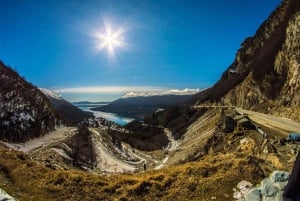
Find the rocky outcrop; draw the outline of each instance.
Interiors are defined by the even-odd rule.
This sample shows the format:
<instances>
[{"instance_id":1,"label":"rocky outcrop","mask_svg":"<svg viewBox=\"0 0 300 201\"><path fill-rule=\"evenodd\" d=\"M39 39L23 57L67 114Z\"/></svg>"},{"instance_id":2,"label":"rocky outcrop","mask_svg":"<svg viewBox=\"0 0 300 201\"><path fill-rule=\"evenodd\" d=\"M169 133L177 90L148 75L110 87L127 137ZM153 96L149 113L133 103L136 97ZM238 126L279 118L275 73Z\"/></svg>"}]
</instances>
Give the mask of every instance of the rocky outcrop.
<instances>
[{"instance_id":1,"label":"rocky outcrop","mask_svg":"<svg viewBox=\"0 0 300 201\"><path fill-rule=\"evenodd\" d=\"M242 44L240 49L237 53L236 58L232 65L224 72L220 80L212 87L198 94L194 100L199 103L208 102L221 102L227 105L233 105L248 109L271 113L280 116L291 118L300 122L300 40L300 0L284 0L281 4L260 27L254 36L246 39Z\"/></svg>"},{"instance_id":2,"label":"rocky outcrop","mask_svg":"<svg viewBox=\"0 0 300 201\"><path fill-rule=\"evenodd\" d=\"M257 187L253 188L251 183L246 181L242 181L237 185L237 189L234 189L234 198L238 200L239 201L283 201L283 192L284 188L287 184L289 176L289 173L282 171L275 171L271 173L270 177L263 180L261 182Z\"/></svg>"},{"instance_id":3,"label":"rocky outcrop","mask_svg":"<svg viewBox=\"0 0 300 201\"><path fill-rule=\"evenodd\" d=\"M281 98L277 101L277 105L272 110L272 112L281 116L285 116L290 117L294 119L299 119L300 97L300 10L295 15L295 17L291 19L288 25L286 32L286 39L281 51L277 55L275 60L274 69L277 74L286 74L286 81L280 93ZM279 105L285 106L284 108Z\"/></svg>"}]
</instances>

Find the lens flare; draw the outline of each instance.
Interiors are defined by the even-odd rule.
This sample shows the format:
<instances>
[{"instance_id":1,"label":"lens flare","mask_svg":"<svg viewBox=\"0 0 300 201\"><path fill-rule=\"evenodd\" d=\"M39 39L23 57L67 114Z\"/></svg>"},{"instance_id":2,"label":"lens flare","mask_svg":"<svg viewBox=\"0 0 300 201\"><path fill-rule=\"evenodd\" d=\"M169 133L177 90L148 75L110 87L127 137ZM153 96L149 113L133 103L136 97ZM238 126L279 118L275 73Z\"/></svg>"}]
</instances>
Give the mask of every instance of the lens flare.
<instances>
[{"instance_id":1,"label":"lens flare","mask_svg":"<svg viewBox=\"0 0 300 201\"><path fill-rule=\"evenodd\" d=\"M117 48L125 48L126 46L126 42L125 44L124 37L125 29L121 26L115 29L113 29L112 24L107 22L108 23L104 23L104 29L101 30L103 31L97 31L95 34L95 35L97 39L97 50L98 52L104 50L102 49L107 49L109 56L114 57L115 57L115 53Z\"/></svg>"}]
</instances>

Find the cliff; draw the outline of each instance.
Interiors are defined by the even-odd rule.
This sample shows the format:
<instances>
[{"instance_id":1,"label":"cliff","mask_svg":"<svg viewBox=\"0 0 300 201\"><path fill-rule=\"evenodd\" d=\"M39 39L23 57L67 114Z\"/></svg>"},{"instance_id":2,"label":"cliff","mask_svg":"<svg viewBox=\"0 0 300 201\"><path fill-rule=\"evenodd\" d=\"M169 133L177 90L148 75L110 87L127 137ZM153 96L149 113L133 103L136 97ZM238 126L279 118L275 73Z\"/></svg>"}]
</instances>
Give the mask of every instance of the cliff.
<instances>
[{"instance_id":1,"label":"cliff","mask_svg":"<svg viewBox=\"0 0 300 201\"><path fill-rule=\"evenodd\" d=\"M227 105L232 105L244 108L277 115L300 121L300 39L300 0L285 0L281 4L259 28L254 36L246 39L242 44L236 55L235 60L223 74L220 80L212 87L198 94L194 98L194 103L217 102Z\"/></svg>"}]
</instances>

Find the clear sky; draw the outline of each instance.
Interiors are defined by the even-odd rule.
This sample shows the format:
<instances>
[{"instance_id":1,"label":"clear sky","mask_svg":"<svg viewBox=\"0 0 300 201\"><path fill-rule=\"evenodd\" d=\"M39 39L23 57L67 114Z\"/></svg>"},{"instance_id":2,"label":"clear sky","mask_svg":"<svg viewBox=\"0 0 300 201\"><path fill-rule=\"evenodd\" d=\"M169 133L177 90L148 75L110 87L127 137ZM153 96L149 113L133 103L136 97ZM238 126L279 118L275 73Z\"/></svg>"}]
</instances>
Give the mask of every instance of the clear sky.
<instances>
[{"instance_id":1,"label":"clear sky","mask_svg":"<svg viewBox=\"0 0 300 201\"><path fill-rule=\"evenodd\" d=\"M83 0L0 0L0 60L14 68L29 81L38 86L54 90L60 90L70 101L85 99L77 94L84 92L87 87L99 88L86 96L92 99L93 94L100 94L97 99L108 100L114 99L126 90L144 90L196 88L207 88L217 81L224 70L233 62L236 52L245 38L254 35L259 26L279 4L281 0ZM110 93L107 89L113 89Z\"/></svg>"}]
</instances>

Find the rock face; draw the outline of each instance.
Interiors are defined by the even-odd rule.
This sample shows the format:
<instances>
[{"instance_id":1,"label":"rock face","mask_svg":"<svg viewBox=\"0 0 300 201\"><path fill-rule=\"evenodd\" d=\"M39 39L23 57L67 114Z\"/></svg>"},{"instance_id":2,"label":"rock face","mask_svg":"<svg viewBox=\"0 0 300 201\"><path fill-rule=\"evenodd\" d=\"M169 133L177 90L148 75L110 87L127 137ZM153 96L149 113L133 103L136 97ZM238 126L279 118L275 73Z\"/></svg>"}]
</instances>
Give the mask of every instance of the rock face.
<instances>
[{"instance_id":1,"label":"rock face","mask_svg":"<svg viewBox=\"0 0 300 201\"><path fill-rule=\"evenodd\" d=\"M300 0L284 0L281 4L260 27L254 36L246 39L242 44L237 53L236 58L232 65L224 72L220 80L212 87L200 93L195 97L194 102L202 103L207 102L221 102L224 104L233 105L248 109L272 113L281 116L291 118L300 122L300 26Z\"/></svg>"},{"instance_id":2,"label":"rock face","mask_svg":"<svg viewBox=\"0 0 300 201\"><path fill-rule=\"evenodd\" d=\"M239 190L233 189L235 190L234 194L234 198L238 200L239 201L283 201L283 192L284 188L287 184L289 176L289 173L282 171L275 171L271 173L270 177L263 180L262 181L258 187L254 188L251 189L251 182L249 185L249 182L245 181L240 182L237 187ZM246 182L247 186L243 186Z\"/></svg>"},{"instance_id":3,"label":"rock face","mask_svg":"<svg viewBox=\"0 0 300 201\"><path fill-rule=\"evenodd\" d=\"M11 68L7 67L0 61L0 132L0 139L2 140L14 142L22 142L42 135L54 129L58 116L55 111L51 106L45 95L40 92L37 88L27 82L14 71Z\"/></svg>"}]
</instances>

